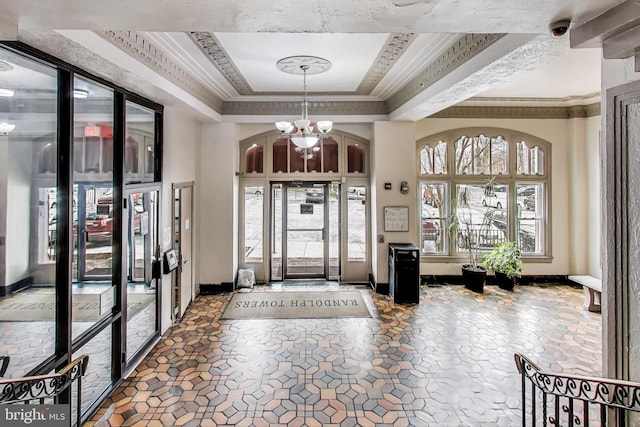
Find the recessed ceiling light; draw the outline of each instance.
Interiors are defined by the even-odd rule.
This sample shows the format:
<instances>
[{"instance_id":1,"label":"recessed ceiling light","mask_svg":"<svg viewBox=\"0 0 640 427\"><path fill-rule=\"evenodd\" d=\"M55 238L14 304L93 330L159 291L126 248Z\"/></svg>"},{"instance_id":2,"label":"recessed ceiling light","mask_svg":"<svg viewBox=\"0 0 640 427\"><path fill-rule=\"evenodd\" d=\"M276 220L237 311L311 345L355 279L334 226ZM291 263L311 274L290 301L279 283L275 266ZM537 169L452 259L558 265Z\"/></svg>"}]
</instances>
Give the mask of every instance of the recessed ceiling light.
<instances>
[{"instance_id":1,"label":"recessed ceiling light","mask_svg":"<svg viewBox=\"0 0 640 427\"><path fill-rule=\"evenodd\" d=\"M74 89L74 90L73 94L74 98L87 98L89 93L87 90L79 89Z\"/></svg>"},{"instance_id":2,"label":"recessed ceiling light","mask_svg":"<svg viewBox=\"0 0 640 427\"><path fill-rule=\"evenodd\" d=\"M0 97L10 97L14 96L14 90L0 88Z\"/></svg>"}]
</instances>

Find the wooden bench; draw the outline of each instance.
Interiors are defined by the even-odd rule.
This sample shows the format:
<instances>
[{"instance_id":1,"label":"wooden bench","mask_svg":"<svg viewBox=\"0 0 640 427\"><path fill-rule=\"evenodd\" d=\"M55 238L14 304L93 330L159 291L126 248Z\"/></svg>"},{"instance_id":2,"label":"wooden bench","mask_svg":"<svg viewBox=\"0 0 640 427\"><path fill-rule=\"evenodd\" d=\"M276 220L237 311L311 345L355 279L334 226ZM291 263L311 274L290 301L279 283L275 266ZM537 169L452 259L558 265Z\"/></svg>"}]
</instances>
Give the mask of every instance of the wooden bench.
<instances>
[{"instance_id":1,"label":"wooden bench","mask_svg":"<svg viewBox=\"0 0 640 427\"><path fill-rule=\"evenodd\" d=\"M593 312L601 312L601 300L602 284L601 279L586 275L576 275L574 276L568 276L568 279L583 286L583 290L585 295L585 301L583 307L586 310Z\"/></svg>"}]
</instances>

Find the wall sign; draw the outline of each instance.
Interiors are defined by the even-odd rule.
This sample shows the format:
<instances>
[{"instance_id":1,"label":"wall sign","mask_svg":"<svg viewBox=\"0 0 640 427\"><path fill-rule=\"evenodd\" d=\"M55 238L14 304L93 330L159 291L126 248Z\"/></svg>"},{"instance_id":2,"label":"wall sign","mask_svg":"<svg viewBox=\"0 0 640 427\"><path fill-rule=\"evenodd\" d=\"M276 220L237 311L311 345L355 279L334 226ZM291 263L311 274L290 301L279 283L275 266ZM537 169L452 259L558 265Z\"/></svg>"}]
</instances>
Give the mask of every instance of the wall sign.
<instances>
[{"instance_id":1,"label":"wall sign","mask_svg":"<svg viewBox=\"0 0 640 427\"><path fill-rule=\"evenodd\" d=\"M396 232L409 231L409 206L385 206L384 209L384 232Z\"/></svg>"}]
</instances>

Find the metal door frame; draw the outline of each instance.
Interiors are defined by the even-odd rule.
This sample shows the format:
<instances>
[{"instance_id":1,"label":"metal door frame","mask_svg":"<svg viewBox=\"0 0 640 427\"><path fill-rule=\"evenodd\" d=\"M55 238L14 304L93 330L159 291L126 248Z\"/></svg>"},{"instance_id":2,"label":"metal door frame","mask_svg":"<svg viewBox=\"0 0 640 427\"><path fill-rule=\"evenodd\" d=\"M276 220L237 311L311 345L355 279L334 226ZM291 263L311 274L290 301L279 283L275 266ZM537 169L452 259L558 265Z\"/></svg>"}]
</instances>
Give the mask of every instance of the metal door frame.
<instances>
[{"instance_id":1,"label":"metal door frame","mask_svg":"<svg viewBox=\"0 0 640 427\"><path fill-rule=\"evenodd\" d=\"M302 182L298 181L282 182L282 276L283 280L293 279L320 278L328 279L329 269L329 181L308 181ZM322 229L299 229L295 231L322 231L323 247L323 272L319 274L290 274L288 270L287 260L288 260L287 242L288 226L287 228L288 210L288 188L318 188L318 185L322 185L324 199L322 204L324 212Z\"/></svg>"}]
</instances>

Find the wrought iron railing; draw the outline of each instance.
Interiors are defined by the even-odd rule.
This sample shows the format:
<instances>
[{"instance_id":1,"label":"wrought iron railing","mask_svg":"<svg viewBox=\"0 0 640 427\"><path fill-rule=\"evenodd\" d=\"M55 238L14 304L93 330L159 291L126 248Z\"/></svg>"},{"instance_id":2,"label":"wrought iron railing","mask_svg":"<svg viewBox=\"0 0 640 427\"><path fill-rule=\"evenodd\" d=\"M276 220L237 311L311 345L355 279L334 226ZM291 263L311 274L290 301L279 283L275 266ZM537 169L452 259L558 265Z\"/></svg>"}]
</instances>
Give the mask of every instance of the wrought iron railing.
<instances>
[{"instance_id":1,"label":"wrought iron railing","mask_svg":"<svg viewBox=\"0 0 640 427\"><path fill-rule=\"evenodd\" d=\"M3 377L7 370L9 364L10 358L9 356L0 356L0 377Z\"/></svg>"},{"instance_id":2,"label":"wrought iron railing","mask_svg":"<svg viewBox=\"0 0 640 427\"><path fill-rule=\"evenodd\" d=\"M522 426L603 426L612 425L618 427L638 424L640 408L640 383L602 378L559 374L544 372L535 364L523 355L516 353L514 357L517 368L521 375L522 387Z\"/></svg>"},{"instance_id":3,"label":"wrought iron railing","mask_svg":"<svg viewBox=\"0 0 640 427\"><path fill-rule=\"evenodd\" d=\"M87 368L89 358L88 354L78 357L58 372L53 374L33 376L0 380L0 404L29 403L42 404L59 403L59 396L72 385L74 381L77 381L77 386L74 392L76 396L76 426L81 426L81 415L82 377L85 373Z\"/></svg>"}]
</instances>

